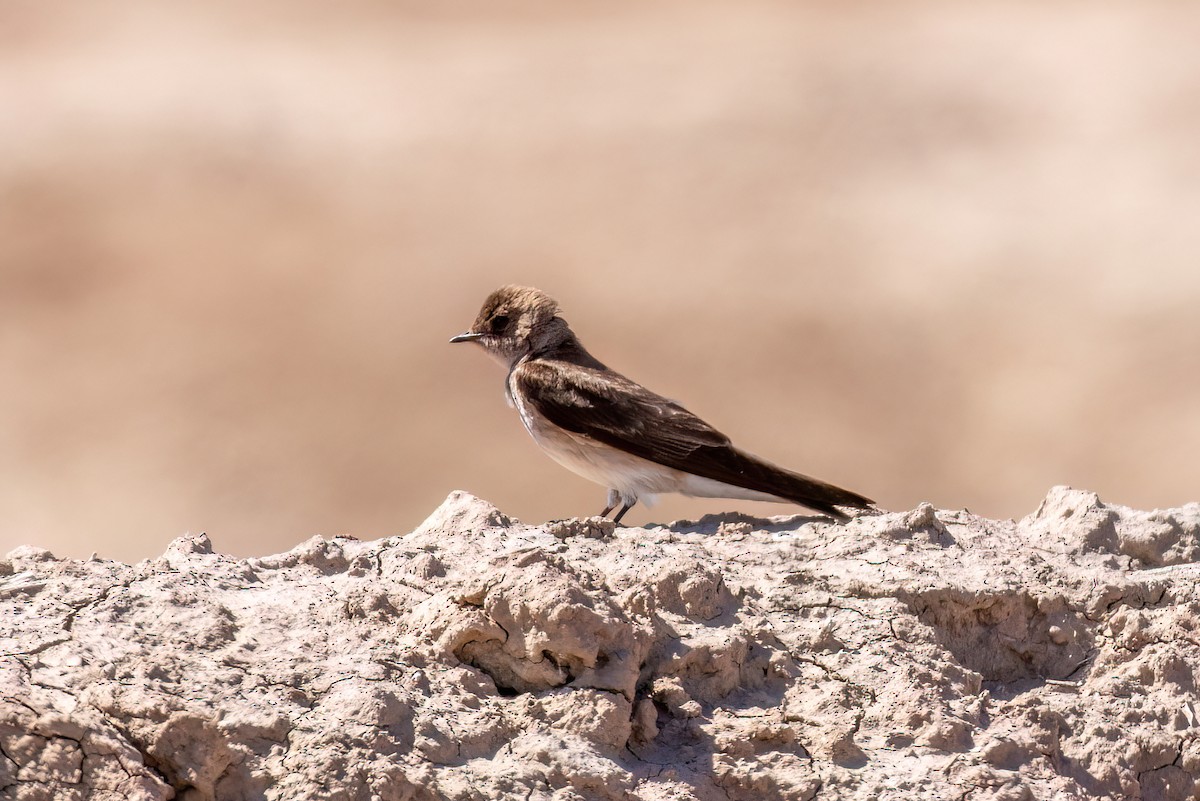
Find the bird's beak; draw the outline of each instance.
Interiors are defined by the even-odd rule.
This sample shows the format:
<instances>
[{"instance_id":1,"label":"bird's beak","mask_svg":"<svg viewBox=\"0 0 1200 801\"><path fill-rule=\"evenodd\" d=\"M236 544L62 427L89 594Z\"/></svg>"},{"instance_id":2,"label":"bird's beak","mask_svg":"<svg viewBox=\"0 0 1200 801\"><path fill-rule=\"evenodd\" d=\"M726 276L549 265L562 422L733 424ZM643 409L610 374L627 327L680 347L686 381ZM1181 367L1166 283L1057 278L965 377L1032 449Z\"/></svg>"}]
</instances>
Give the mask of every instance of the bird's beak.
<instances>
[{"instance_id":1,"label":"bird's beak","mask_svg":"<svg viewBox=\"0 0 1200 801\"><path fill-rule=\"evenodd\" d=\"M469 331L452 337L449 341L450 343L471 342L480 339L483 335L482 333L478 333Z\"/></svg>"}]
</instances>

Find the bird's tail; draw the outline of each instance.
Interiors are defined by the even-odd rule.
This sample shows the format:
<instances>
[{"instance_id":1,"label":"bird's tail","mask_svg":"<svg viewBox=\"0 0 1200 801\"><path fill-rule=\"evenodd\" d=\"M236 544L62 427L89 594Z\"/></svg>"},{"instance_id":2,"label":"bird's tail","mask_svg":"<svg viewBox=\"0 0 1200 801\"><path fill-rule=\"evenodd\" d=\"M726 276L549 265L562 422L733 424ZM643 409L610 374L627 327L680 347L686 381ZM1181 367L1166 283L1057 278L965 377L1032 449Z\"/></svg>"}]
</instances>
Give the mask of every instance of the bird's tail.
<instances>
[{"instance_id":1,"label":"bird's tail","mask_svg":"<svg viewBox=\"0 0 1200 801\"><path fill-rule=\"evenodd\" d=\"M784 469L751 454L735 449L740 475L744 480L736 483L744 488L766 493L821 512L842 520L850 518L840 507L864 510L874 510L874 501L862 495L810 477Z\"/></svg>"}]
</instances>

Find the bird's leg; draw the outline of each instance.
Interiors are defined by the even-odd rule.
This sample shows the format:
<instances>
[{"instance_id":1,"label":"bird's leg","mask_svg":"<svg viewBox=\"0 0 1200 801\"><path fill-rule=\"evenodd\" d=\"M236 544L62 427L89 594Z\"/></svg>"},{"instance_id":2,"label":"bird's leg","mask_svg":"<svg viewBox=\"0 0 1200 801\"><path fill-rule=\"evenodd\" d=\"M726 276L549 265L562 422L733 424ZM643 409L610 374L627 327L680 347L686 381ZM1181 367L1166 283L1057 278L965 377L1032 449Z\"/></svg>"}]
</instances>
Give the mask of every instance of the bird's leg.
<instances>
[{"instance_id":1,"label":"bird's leg","mask_svg":"<svg viewBox=\"0 0 1200 801\"><path fill-rule=\"evenodd\" d=\"M614 524L619 524L621 519L636 503L636 498L634 500L623 504L613 519Z\"/></svg>"},{"instance_id":2,"label":"bird's leg","mask_svg":"<svg viewBox=\"0 0 1200 801\"><path fill-rule=\"evenodd\" d=\"M606 517L611 511L617 507L619 495L616 489L609 489L607 496L607 504L603 511L596 516L602 517Z\"/></svg>"}]
</instances>

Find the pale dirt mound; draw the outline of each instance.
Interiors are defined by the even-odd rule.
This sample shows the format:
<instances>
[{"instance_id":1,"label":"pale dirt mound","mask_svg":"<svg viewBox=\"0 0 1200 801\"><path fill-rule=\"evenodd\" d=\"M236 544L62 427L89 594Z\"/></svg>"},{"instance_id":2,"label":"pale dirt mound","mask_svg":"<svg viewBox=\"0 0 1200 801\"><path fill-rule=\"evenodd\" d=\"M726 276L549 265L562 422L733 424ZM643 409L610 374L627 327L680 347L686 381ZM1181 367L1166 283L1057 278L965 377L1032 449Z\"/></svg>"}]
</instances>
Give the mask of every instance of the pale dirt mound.
<instances>
[{"instance_id":1,"label":"pale dirt mound","mask_svg":"<svg viewBox=\"0 0 1200 801\"><path fill-rule=\"evenodd\" d=\"M1200 505L1150 514L1104 504L1093 494L1058 488L1029 518L1000 522L928 507L836 525L808 516L759 520L734 515L642 530L588 519L526 526L474 497L456 492L413 534L374 542L315 539L276 557L241 560L213 553L205 536L177 540L161 558L132 566L106 561L64 561L31 547L16 550L1 564L0 797L18 799L492 799L971 799L1196 798L1200 759L1196 694Z\"/></svg>"}]
</instances>

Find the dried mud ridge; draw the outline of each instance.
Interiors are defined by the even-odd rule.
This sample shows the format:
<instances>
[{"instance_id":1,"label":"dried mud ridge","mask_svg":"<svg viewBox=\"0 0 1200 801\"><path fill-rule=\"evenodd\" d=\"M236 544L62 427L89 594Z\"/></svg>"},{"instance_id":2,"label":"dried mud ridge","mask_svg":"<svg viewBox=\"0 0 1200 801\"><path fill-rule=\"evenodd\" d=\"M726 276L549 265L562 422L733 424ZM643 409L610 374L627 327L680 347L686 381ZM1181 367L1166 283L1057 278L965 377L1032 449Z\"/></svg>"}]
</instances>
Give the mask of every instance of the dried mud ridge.
<instances>
[{"instance_id":1,"label":"dried mud ridge","mask_svg":"<svg viewBox=\"0 0 1200 801\"><path fill-rule=\"evenodd\" d=\"M472 496L456 492L414 533L375 542L315 538L282 555L243 561L213 552L205 536L176 540L161 558L132 566L106 561L67 561L25 546L0 563L0 797L7 799L371 799L645 799L1196 799L1200 756L1195 674L1200 666L1200 504L1147 513L1104 504L1092 493L1056 488L1029 518L1000 522L926 506L837 525L807 516L758 520L733 515L664 527L618 529L595 519L526 526Z\"/></svg>"}]
</instances>

